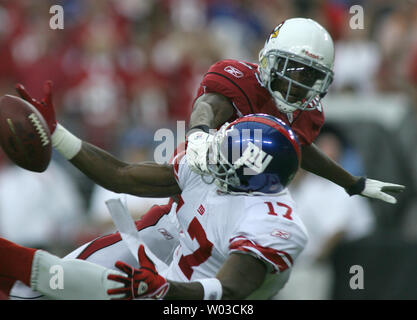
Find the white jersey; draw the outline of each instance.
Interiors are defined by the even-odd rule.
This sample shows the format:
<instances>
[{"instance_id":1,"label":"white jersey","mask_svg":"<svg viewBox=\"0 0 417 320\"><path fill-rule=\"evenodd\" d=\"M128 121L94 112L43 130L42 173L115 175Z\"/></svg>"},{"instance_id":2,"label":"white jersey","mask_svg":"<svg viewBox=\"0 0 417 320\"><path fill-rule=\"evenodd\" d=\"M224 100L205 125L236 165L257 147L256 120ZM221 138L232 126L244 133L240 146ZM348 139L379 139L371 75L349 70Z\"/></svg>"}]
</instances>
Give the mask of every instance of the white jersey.
<instances>
[{"instance_id":1,"label":"white jersey","mask_svg":"<svg viewBox=\"0 0 417 320\"><path fill-rule=\"evenodd\" d=\"M239 252L253 255L264 261L269 267L269 272L262 286L247 298L252 299L267 299L275 295L286 283L295 260L306 245L307 238L304 225L294 211L294 202L287 190L276 196L262 196L230 195L218 193L215 184L205 184L199 175L192 173L181 152L174 163L174 172L182 192L177 206L159 206L150 210L138 227L140 236L152 252L167 263L173 258L168 268L160 273L170 280L189 282L197 279L214 277L232 252ZM115 233L98 238L80 247L68 255L65 259L77 258L112 269L116 261L123 261L137 268L138 264L119 234ZM45 298L41 293L37 292L17 280L10 293L10 299L41 299ZM178 225L180 229L178 236Z\"/></svg>"},{"instance_id":2,"label":"white jersey","mask_svg":"<svg viewBox=\"0 0 417 320\"><path fill-rule=\"evenodd\" d=\"M173 260L165 275L169 280L190 282L203 278L210 278L215 276L230 254L236 252L251 254L262 260L267 264L269 273L262 287L250 296L251 299L268 299L277 293L284 285L287 280L294 261L306 245L307 239L307 233L302 222L295 212L295 204L288 191L284 190L280 195L268 196L233 195L221 193L214 183L210 184L205 183L200 176L191 171L185 158L180 155L174 165L174 171L179 185L182 191L176 210L180 229L180 244L175 251Z\"/></svg>"}]
</instances>

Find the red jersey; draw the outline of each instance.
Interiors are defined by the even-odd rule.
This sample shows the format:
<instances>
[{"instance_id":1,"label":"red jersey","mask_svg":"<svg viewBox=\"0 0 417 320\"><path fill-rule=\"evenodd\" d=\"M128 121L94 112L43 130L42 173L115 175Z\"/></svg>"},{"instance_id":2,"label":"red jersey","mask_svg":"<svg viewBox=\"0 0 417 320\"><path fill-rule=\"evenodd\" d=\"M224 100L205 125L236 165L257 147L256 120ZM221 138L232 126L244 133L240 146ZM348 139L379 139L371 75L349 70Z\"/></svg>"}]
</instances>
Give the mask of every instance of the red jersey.
<instances>
[{"instance_id":1,"label":"red jersey","mask_svg":"<svg viewBox=\"0 0 417 320\"><path fill-rule=\"evenodd\" d=\"M286 114L279 111L271 95L262 83L258 69L258 65L246 62L234 60L221 60L210 67L203 79L198 90L197 98L205 93L218 93L223 95L231 101L235 109L234 115L228 121L230 122L242 116L255 113L263 113L272 115L282 120L289 125L297 136L301 145L308 145L312 143L318 135L324 122L324 115L322 111L322 107L320 102L315 110L309 111L296 110L291 114Z\"/></svg>"}]
</instances>

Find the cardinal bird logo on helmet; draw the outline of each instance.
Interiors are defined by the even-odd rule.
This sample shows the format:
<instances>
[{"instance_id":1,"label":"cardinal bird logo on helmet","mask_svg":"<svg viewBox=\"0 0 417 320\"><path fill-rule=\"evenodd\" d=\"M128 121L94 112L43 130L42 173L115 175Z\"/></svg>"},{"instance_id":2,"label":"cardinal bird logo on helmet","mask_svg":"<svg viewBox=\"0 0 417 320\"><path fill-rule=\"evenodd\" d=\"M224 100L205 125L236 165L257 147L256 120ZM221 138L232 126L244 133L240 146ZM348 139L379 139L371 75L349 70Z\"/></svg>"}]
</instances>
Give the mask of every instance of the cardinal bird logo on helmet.
<instances>
[{"instance_id":1,"label":"cardinal bird logo on helmet","mask_svg":"<svg viewBox=\"0 0 417 320\"><path fill-rule=\"evenodd\" d=\"M284 21L282 22L274 28L274 29L271 33L269 39L270 40L274 38L277 38L278 34L280 29L284 23Z\"/></svg>"}]
</instances>

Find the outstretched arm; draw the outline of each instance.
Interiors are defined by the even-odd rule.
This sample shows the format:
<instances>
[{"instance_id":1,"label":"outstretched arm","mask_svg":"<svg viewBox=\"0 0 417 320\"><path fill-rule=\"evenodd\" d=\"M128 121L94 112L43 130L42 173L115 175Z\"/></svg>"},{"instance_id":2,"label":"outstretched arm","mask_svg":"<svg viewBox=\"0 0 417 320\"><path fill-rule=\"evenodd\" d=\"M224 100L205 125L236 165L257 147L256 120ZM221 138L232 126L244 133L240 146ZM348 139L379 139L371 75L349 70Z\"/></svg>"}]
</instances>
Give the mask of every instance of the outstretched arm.
<instances>
[{"instance_id":1,"label":"outstretched arm","mask_svg":"<svg viewBox=\"0 0 417 320\"><path fill-rule=\"evenodd\" d=\"M107 152L93 145L79 139L57 123L55 112L52 102L52 83L48 81L44 85L45 97L41 102L33 99L21 84L17 84L17 91L21 97L33 105L42 115L46 121L52 137L52 143L55 148L59 152L75 166L95 182L105 188L118 193L125 193L139 196L150 197L166 197L178 194L181 191L175 179L172 166L153 163L144 163L130 164L119 160Z\"/></svg>"},{"instance_id":2,"label":"outstretched arm","mask_svg":"<svg viewBox=\"0 0 417 320\"><path fill-rule=\"evenodd\" d=\"M119 160L107 152L93 145L83 141L80 151L69 161L92 180L96 183L109 190L119 193L123 193L146 197L167 197L178 194L181 192L173 173L173 169L171 165L162 165L152 162L146 162L131 164Z\"/></svg>"},{"instance_id":3,"label":"outstretched arm","mask_svg":"<svg viewBox=\"0 0 417 320\"><path fill-rule=\"evenodd\" d=\"M351 174L344 169L336 162L323 153L314 143L310 145L306 145L302 146L302 160L301 167L307 171L311 172L337 184L345 189L349 187L358 181L359 177L352 176Z\"/></svg>"},{"instance_id":4,"label":"outstretched arm","mask_svg":"<svg viewBox=\"0 0 417 320\"><path fill-rule=\"evenodd\" d=\"M394 204L397 202L396 198L386 193L386 192L399 193L405 189L405 186L401 185L383 182L362 177L357 177L353 176L325 154L314 144L302 147L302 160L301 167L306 170L333 182L344 188L349 195L354 195L358 194L370 198L378 199L390 203Z\"/></svg>"}]
</instances>

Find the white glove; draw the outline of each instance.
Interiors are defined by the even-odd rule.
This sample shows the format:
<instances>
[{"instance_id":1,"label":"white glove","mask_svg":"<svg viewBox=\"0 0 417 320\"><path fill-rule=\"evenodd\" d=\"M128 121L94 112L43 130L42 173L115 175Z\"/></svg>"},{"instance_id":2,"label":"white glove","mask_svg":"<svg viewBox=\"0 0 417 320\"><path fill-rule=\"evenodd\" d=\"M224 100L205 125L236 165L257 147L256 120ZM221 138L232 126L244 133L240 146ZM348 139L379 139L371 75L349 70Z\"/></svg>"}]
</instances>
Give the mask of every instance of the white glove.
<instances>
[{"instance_id":1,"label":"white glove","mask_svg":"<svg viewBox=\"0 0 417 320\"><path fill-rule=\"evenodd\" d=\"M197 131L190 134L187 139L186 158L191 170L198 174L202 175L209 174L208 166L208 159L207 154L212 141L213 141L214 136L205 132L201 131Z\"/></svg>"},{"instance_id":2,"label":"white glove","mask_svg":"<svg viewBox=\"0 0 417 320\"><path fill-rule=\"evenodd\" d=\"M397 199L394 197L386 193L386 191L396 193L402 192L405 188L405 186L396 184L388 183L383 182L362 177L362 178L357 181L353 186L346 190L350 195L359 194L366 197L378 199L389 203L393 204L397 203Z\"/></svg>"}]
</instances>

